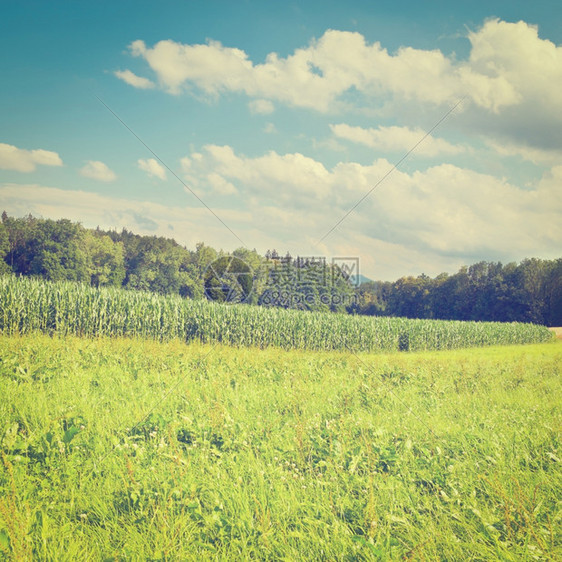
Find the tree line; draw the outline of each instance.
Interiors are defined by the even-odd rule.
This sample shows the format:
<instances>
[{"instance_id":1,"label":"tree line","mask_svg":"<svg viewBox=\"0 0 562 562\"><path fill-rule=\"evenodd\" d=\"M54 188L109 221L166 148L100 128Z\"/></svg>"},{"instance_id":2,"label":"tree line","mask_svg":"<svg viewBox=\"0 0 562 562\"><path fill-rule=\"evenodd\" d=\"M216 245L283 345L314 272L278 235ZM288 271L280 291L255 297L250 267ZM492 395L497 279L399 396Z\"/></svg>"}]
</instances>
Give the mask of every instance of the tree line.
<instances>
[{"instance_id":1,"label":"tree line","mask_svg":"<svg viewBox=\"0 0 562 562\"><path fill-rule=\"evenodd\" d=\"M530 322L548 325L562 325L562 259L552 260L527 259L518 264L508 264L481 262L461 269L454 275L443 273L434 278L426 276L404 277L393 282L371 281L354 288L347 272L323 261L279 256L274 249L263 256L254 250L240 248L229 254L200 243L192 251L165 237L137 235L125 229L120 232L86 228L67 219L54 220L37 218L30 215L20 218L9 217L4 211L0 225L0 273L40 277L52 281L68 280L86 283L95 287L115 286L164 294L177 294L190 299L241 300L257 305L382 316L400 316L412 318ZM248 287L248 267L252 274L251 287Z\"/></svg>"},{"instance_id":2,"label":"tree line","mask_svg":"<svg viewBox=\"0 0 562 562\"><path fill-rule=\"evenodd\" d=\"M262 256L255 250L240 248L229 254L201 243L197 244L195 250L189 250L172 239L155 236L141 236L124 229L120 232L86 228L67 219L54 220L37 218L30 215L20 218L9 217L4 211L0 225L0 267L0 273L39 277L53 281L69 280L86 283L96 287L115 286L164 294L174 294L193 299L212 298L216 300L242 300L251 304L324 311L345 312L348 304L352 302L353 292L349 277L330 266L325 270L317 263L300 264L299 259L287 261L276 254L268 257ZM240 276L248 270L252 272L251 287L243 287L248 278Z\"/></svg>"},{"instance_id":3,"label":"tree line","mask_svg":"<svg viewBox=\"0 0 562 562\"><path fill-rule=\"evenodd\" d=\"M416 277L403 277L394 282L366 282L357 289L357 302L349 311L362 314L396 316L427 319L521 322L529 322L551 326L562 326L562 259L546 260L531 258L518 263L481 262L468 266L463 266L456 274L450 275L443 273L433 278L423 275Z\"/></svg>"}]
</instances>

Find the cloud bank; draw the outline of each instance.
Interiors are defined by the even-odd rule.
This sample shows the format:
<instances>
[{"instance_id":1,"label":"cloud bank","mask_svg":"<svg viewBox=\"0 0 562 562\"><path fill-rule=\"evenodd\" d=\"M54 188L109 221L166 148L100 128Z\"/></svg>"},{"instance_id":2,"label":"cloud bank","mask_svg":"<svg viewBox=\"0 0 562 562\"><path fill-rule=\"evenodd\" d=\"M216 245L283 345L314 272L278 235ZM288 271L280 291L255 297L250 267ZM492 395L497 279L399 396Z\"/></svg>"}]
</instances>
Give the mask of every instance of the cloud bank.
<instances>
[{"instance_id":1,"label":"cloud bank","mask_svg":"<svg viewBox=\"0 0 562 562\"><path fill-rule=\"evenodd\" d=\"M389 127L381 126L377 128L365 128L343 124L330 125L333 134L337 137L384 151L405 153L416 146L416 153L422 156L434 157L440 154L459 154L466 151L466 147L451 144L445 140L428 135L420 128L412 129L408 127L389 126Z\"/></svg>"},{"instance_id":2,"label":"cloud bank","mask_svg":"<svg viewBox=\"0 0 562 562\"><path fill-rule=\"evenodd\" d=\"M157 78L159 87L173 95L195 88L212 95L228 92L244 93L249 96L327 112L338 108L338 103L352 88L371 99L387 94L435 104L451 103L465 96L476 106L492 114L500 112L503 108L540 101L548 111L562 113L562 99L558 93L562 88L562 48L540 38L536 27L523 22L513 23L490 19L479 29L467 35L472 47L468 60L458 60L437 50L421 50L406 46L391 54L377 42L369 44L361 34L355 32L328 30L319 39L283 58L271 52L262 63L253 63L242 49L224 46L216 41L193 45L167 40L158 41L152 48L140 39L128 45L132 56L143 58ZM130 71L120 71L116 76L136 87L146 87L145 78L140 83Z\"/></svg>"},{"instance_id":3,"label":"cloud bank","mask_svg":"<svg viewBox=\"0 0 562 562\"><path fill-rule=\"evenodd\" d=\"M562 236L562 166L554 166L530 189L523 189L503 179L450 164L445 163L411 173L394 170L382 184L358 206L351 217L331 236L337 240L327 242L330 246L343 235L362 234L373 240L391 242L432 254L462 258L481 255L513 256L519 254L530 256L548 252L556 256ZM393 168L391 162L381 158L368 165L351 162L341 162L330 168L311 158L298 153L282 155L272 151L263 156L250 158L239 155L229 146L206 145L201 152L195 152L182 159L183 176L203 194L218 201L225 191L215 185L228 185L230 192L241 194L262 228L283 238L287 237L287 229L297 229L309 243L318 240Z\"/></svg>"}]
</instances>

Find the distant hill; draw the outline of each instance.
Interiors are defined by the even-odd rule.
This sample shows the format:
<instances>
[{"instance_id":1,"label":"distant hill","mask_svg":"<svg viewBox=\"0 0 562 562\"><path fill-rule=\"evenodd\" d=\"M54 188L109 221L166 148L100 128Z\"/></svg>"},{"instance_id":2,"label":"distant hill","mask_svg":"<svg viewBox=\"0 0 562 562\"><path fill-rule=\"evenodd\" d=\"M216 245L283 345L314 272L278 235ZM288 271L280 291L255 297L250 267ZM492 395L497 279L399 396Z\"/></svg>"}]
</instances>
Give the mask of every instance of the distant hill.
<instances>
[{"instance_id":1,"label":"distant hill","mask_svg":"<svg viewBox=\"0 0 562 562\"><path fill-rule=\"evenodd\" d=\"M370 282L374 281L373 280L361 274L356 275L351 275L350 279L352 283L354 286L358 286L364 283Z\"/></svg>"}]
</instances>

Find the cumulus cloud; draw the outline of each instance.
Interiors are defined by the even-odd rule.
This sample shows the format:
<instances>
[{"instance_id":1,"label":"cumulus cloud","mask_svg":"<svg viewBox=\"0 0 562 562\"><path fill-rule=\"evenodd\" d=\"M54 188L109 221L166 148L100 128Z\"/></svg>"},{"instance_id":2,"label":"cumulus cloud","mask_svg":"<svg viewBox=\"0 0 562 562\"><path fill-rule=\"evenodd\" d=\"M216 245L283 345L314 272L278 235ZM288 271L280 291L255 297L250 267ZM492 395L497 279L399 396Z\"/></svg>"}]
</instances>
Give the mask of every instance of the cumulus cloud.
<instances>
[{"instance_id":1,"label":"cumulus cloud","mask_svg":"<svg viewBox=\"0 0 562 562\"><path fill-rule=\"evenodd\" d=\"M224 195L236 194L238 191L232 183L228 181L222 176L216 173L212 172L206 176L206 181L216 193Z\"/></svg>"},{"instance_id":2,"label":"cumulus cloud","mask_svg":"<svg viewBox=\"0 0 562 562\"><path fill-rule=\"evenodd\" d=\"M256 158L249 158L235 153L230 147L210 145L182 159L182 169L196 181L206 201L241 239L262 251L281 246L293 254L334 256L341 255L361 255L363 273L373 278L392 279L405 274L437 274L443 271L455 271L460 265L482 259L510 261L532 256L552 259L558 257L562 238L562 166L553 167L534 185L524 189L505 180L449 164L443 164L411 173L396 170L363 201L335 232L318 245L318 241L393 165L382 158L369 165L347 162L329 168L302 154L279 154L272 152ZM13 184L0 186L0 196L9 214L22 215L28 213L54 218L65 217L80 220L87 225L119 229L123 227L142 233L170 236L170 224L177 241L193 248L203 232L205 243L231 250L239 246L239 241L205 209L192 204L191 194L186 194L186 205L168 206L152 202L132 201L108 195ZM236 192L242 208L224 208L224 195Z\"/></svg>"},{"instance_id":3,"label":"cumulus cloud","mask_svg":"<svg viewBox=\"0 0 562 562\"><path fill-rule=\"evenodd\" d=\"M554 150L542 149L507 141L497 141L493 139L485 139L485 144L494 151L503 156L513 157L515 156L538 165L554 166L562 162L562 150Z\"/></svg>"},{"instance_id":4,"label":"cumulus cloud","mask_svg":"<svg viewBox=\"0 0 562 562\"><path fill-rule=\"evenodd\" d=\"M18 147L0 142L0 169L11 170L22 172L33 172L37 165L54 166L62 166L63 163L59 155L55 152L39 149L29 150L17 148Z\"/></svg>"},{"instance_id":5,"label":"cumulus cloud","mask_svg":"<svg viewBox=\"0 0 562 562\"><path fill-rule=\"evenodd\" d=\"M494 112L504 107L518 104L527 98L539 98L551 108L560 108L562 103L558 94L562 85L562 48L539 38L537 28L524 22L511 23L490 19L479 29L468 34L472 47L469 59L458 61L453 57L448 57L438 50L421 50L406 46L391 54L377 42L369 44L360 33L328 30L316 41L284 58L271 52L261 64L254 64L243 50L224 46L216 41L193 45L164 40L150 47L139 39L129 46L132 55L143 58L157 75L163 88L173 94L194 86L208 93L218 94L224 91L243 92L253 97L259 97L258 106L263 100L273 99L294 105L326 111L332 108L336 99L352 88L367 95L395 94L437 104L450 102L466 95L478 106Z\"/></svg>"},{"instance_id":6,"label":"cumulus cloud","mask_svg":"<svg viewBox=\"0 0 562 562\"><path fill-rule=\"evenodd\" d=\"M262 99L257 99L259 100L254 100L250 101L248 105L250 110L254 114L258 114L265 115L273 113L275 109L274 105L271 101Z\"/></svg>"},{"instance_id":7,"label":"cumulus cloud","mask_svg":"<svg viewBox=\"0 0 562 562\"><path fill-rule=\"evenodd\" d=\"M127 69L123 71L118 70L114 72L115 76L128 84L136 88L141 89L151 89L155 87L154 82L144 77L137 76L130 70Z\"/></svg>"},{"instance_id":8,"label":"cumulus cloud","mask_svg":"<svg viewBox=\"0 0 562 562\"><path fill-rule=\"evenodd\" d=\"M432 157L441 154L458 154L466 151L466 147L451 144L445 140L428 135L420 128L412 129L408 127L389 126L391 127L365 128L343 124L330 125L333 134L337 137L384 151L395 152L407 152L417 145L416 154Z\"/></svg>"},{"instance_id":9,"label":"cumulus cloud","mask_svg":"<svg viewBox=\"0 0 562 562\"><path fill-rule=\"evenodd\" d=\"M162 180L166 180L166 172L164 168L157 160L151 158L146 160L140 159L138 161L138 168L145 172L151 177L155 177Z\"/></svg>"},{"instance_id":10,"label":"cumulus cloud","mask_svg":"<svg viewBox=\"0 0 562 562\"><path fill-rule=\"evenodd\" d=\"M562 89L562 47L539 37L538 28L521 21L515 24L494 20L486 22L481 29L469 35L472 47L468 64L474 73L502 77L511 87L515 94L515 103L504 105L497 114L491 115L473 110L466 111L457 121L467 129L478 134L486 134L502 144L515 145L549 151L558 150L562 144L562 97L559 93ZM471 96L487 95L483 89L480 94L474 91Z\"/></svg>"},{"instance_id":11,"label":"cumulus cloud","mask_svg":"<svg viewBox=\"0 0 562 562\"><path fill-rule=\"evenodd\" d=\"M233 184L237 184L252 195L275 196L280 201L291 200L301 192L303 195L312 193L322 195L325 188L325 181L329 174L323 164L299 153L280 155L273 151L261 157L250 159L237 155L231 146L206 145L201 153L195 153L181 160L181 164L186 180L196 185L205 184L200 180L212 172L215 178L220 177Z\"/></svg>"},{"instance_id":12,"label":"cumulus cloud","mask_svg":"<svg viewBox=\"0 0 562 562\"><path fill-rule=\"evenodd\" d=\"M169 237L173 235L176 240L194 250L197 242L204 242L218 248L226 248L233 250L241 245L204 207L195 207L187 201L185 205L169 205L148 201L138 201L130 200L107 193L95 193L83 191L62 189L34 184L15 184L0 184L0 197L7 212L13 216L23 216L29 214L52 219L67 218L81 222L85 227L120 230L126 228L136 233ZM252 218L249 212L222 209L215 212L237 232L243 232L242 225L249 238L257 239L258 235L250 226ZM273 248L273 241L264 237L263 241Z\"/></svg>"},{"instance_id":13,"label":"cumulus cloud","mask_svg":"<svg viewBox=\"0 0 562 562\"><path fill-rule=\"evenodd\" d=\"M268 113L274 102L325 112L347 109L358 110L412 104L422 116L428 106L450 106L463 98L467 101L459 112L464 114L463 126L485 128L491 137L502 136L513 141L550 150L562 143L562 47L539 37L537 27L524 22L512 23L493 19L467 34L471 47L468 58L460 59L437 50L425 50L404 46L391 53L378 42L369 43L359 32L328 30L318 39L284 57L272 52L261 62L253 62L243 50L212 41L205 44L184 44L166 39L148 47L141 39L128 45L132 55L143 59L158 78L159 87L174 95L193 90L214 97L229 92L243 93L253 99L250 103L251 111Z\"/></svg>"},{"instance_id":14,"label":"cumulus cloud","mask_svg":"<svg viewBox=\"0 0 562 562\"><path fill-rule=\"evenodd\" d=\"M104 182L111 182L115 180L117 176L106 164L100 161L93 161L89 160L80 170L80 174L85 177Z\"/></svg>"},{"instance_id":15,"label":"cumulus cloud","mask_svg":"<svg viewBox=\"0 0 562 562\"><path fill-rule=\"evenodd\" d=\"M540 255L546 248L554 254L558 252L562 231L562 208L562 166L553 168L534 188L525 189L499 178L449 164L442 164L422 171L408 173L395 170L346 220L333 236L336 241L353 233L362 233L374 240L390 241L429 255L454 256L519 256ZM378 159L368 166L352 162L342 162L330 168L311 158L298 153L281 155L273 151L254 159L239 155L229 146L206 145L201 152L194 153L182 160L182 168L187 177L202 189L211 188L221 180L238 191L250 207L255 208L260 224L283 239L287 229L309 234L310 239L318 240L393 167L387 159Z\"/></svg>"},{"instance_id":16,"label":"cumulus cloud","mask_svg":"<svg viewBox=\"0 0 562 562\"><path fill-rule=\"evenodd\" d=\"M491 20L486 22L480 30L470 33L469 37L472 47L468 64L475 76L494 76L500 78L509 84L514 94L513 102L534 99L541 100L548 108L562 108L562 100L559 94L562 84L562 46L557 46L549 40L540 39L538 35L538 27L522 21L513 23L497 20ZM491 83L486 84L473 95L485 98L490 94L485 90Z\"/></svg>"}]
</instances>

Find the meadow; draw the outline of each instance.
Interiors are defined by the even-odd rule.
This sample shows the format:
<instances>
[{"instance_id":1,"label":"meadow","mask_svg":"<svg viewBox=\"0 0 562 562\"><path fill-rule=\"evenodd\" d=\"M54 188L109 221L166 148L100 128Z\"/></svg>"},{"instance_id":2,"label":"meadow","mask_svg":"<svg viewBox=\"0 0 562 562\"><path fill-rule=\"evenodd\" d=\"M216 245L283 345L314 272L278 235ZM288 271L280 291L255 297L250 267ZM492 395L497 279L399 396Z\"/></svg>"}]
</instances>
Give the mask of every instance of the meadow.
<instances>
[{"instance_id":1,"label":"meadow","mask_svg":"<svg viewBox=\"0 0 562 562\"><path fill-rule=\"evenodd\" d=\"M30 334L38 331L50 334L88 336L126 336L150 338L160 341L179 340L267 348L349 351L409 351L451 349L490 345L546 342L554 337L546 327L524 323L469 322L359 316L344 314L322 313L243 305L233 305L184 299L178 296L166 296L114 288L94 288L81 284L68 282L50 283L44 280L0 275L0 334Z\"/></svg>"},{"instance_id":2,"label":"meadow","mask_svg":"<svg viewBox=\"0 0 562 562\"><path fill-rule=\"evenodd\" d=\"M0 335L0 552L8 560L463 560L562 560L562 453L560 449L562 342L430 352L354 353L249 348L175 340L164 343L142 338L51 336L35 332L27 335Z\"/></svg>"}]
</instances>

